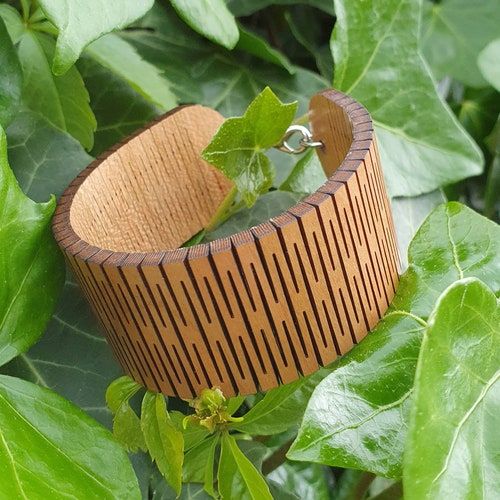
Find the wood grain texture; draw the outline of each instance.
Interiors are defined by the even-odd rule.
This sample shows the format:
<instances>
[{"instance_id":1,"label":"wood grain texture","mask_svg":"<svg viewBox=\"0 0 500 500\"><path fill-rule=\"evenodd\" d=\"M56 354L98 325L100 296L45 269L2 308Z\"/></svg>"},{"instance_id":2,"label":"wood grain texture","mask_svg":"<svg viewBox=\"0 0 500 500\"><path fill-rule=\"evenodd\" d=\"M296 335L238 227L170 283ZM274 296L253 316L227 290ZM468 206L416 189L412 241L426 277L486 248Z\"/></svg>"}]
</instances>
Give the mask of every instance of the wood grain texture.
<instances>
[{"instance_id":1,"label":"wood grain texture","mask_svg":"<svg viewBox=\"0 0 500 500\"><path fill-rule=\"evenodd\" d=\"M185 398L195 397L203 388L219 386L227 396L264 391L311 373L348 351L372 329L386 310L397 288L399 263L395 234L370 115L359 103L331 89L312 97L309 116L314 137L326 145L318 153L329 180L315 193L268 222L226 238L188 248L176 248L205 225L232 185L200 158L200 153L223 119L215 112L197 105L178 108L103 155L79 175L61 197L53 223L54 233L100 322L116 356L126 373L150 389Z\"/></svg>"}]
</instances>

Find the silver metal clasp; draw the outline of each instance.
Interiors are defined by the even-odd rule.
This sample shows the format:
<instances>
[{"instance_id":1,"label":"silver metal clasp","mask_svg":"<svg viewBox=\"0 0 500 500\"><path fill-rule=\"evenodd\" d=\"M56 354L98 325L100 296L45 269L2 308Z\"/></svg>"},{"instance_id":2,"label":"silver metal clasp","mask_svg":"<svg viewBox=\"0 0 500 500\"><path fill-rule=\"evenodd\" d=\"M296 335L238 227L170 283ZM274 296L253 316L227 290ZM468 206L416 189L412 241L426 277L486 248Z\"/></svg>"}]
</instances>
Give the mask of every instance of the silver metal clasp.
<instances>
[{"instance_id":1,"label":"silver metal clasp","mask_svg":"<svg viewBox=\"0 0 500 500\"><path fill-rule=\"evenodd\" d=\"M287 130L282 140L275 148L281 151L291 154L299 154L303 152L308 148L318 148L323 147L323 143L319 141L313 141L312 135L308 128L302 125L291 125ZM289 144L288 140L296 134L300 134L301 136L298 147L293 147Z\"/></svg>"}]
</instances>

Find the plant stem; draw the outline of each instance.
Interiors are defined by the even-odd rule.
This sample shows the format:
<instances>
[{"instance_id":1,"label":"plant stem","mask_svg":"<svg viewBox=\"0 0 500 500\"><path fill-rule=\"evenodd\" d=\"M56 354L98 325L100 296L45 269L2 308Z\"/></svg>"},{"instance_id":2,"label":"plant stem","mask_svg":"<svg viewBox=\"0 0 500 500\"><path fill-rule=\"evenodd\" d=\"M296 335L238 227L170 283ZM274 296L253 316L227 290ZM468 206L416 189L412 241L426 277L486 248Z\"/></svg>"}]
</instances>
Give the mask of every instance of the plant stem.
<instances>
[{"instance_id":1,"label":"plant stem","mask_svg":"<svg viewBox=\"0 0 500 500\"><path fill-rule=\"evenodd\" d=\"M219 225L227 219L232 213L230 209L233 203L237 193L237 187L234 185L219 206L207 225L205 229L206 233L212 231Z\"/></svg>"},{"instance_id":2,"label":"plant stem","mask_svg":"<svg viewBox=\"0 0 500 500\"><path fill-rule=\"evenodd\" d=\"M263 462L262 467L262 474L266 475L273 471L281 465L286 461L286 454L288 451L294 440L293 438L285 443L279 448Z\"/></svg>"}]
</instances>

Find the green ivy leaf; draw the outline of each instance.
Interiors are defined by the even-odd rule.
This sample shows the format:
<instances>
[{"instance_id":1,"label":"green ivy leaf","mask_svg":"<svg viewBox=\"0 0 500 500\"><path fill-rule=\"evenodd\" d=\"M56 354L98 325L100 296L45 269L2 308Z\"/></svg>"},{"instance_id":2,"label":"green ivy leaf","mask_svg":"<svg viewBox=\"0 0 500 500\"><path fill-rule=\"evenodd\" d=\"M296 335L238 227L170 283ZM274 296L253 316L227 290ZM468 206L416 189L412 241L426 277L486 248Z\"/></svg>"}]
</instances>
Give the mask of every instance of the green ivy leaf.
<instances>
[{"instance_id":1,"label":"green ivy leaf","mask_svg":"<svg viewBox=\"0 0 500 500\"><path fill-rule=\"evenodd\" d=\"M114 30L122 29L145 14L153 6L153 0L145 0L138 2L134 0L108 0L104 3L100 0L39 0L40 6L51 23L58 28L59 34L52 67L55 74L60 75L66 72L76 61L85 47L91 42L97 39L101 36Z\"/></svg>"},{"instance_id":2,"label":"green ivy leaf","mask_svg":"<svg viewBox=\"0 0 500 500\"><path fill-rule=\"evenodd\" d=\"M27 31L21 38L19 43L18 52L24 76L23 101L30 109L43 115L55 126L62 130L67 131L72 135L87 149L91 149L93 144L93 133L96 127L96 121L89 104L89 96L82 79L77 69L72 67L64 76L54 76L50 68L49 61L52 57L54 46L53 40L44 34Z\"/></svg>"},{"instance_id":3,"label":"green ivy leaf","mask_svg":"<svg viewBox=\"0 0 500 500\"><path fill-rule=\"evenodd\" d=\"M232 435L226 433L222 435L221 444L221 452L218 471L218 487L222 500L229 500L237 498L243 500L272 500L269 488L263 477L241 450Z\"/></svg>"},{"instance_id":4,"label":"green ivy leaf","mask_svg":"<svg viewBox=\"0 0 500 500\"><path fill-rule=\"evenodd\" d=\"M214 42L228 49L234 48L239 38L239 31L234 17L227 8L224 0L198 0L196 3L188 0L170 0L178 14L192 29Z\"/></svg>"},{"instance_id":5,"label":"green ivy leaf","mask_svg":"<svg viewBox=\"0 0 500 500\"><path fill-rule=\"evenodd\" d=\"M240 34L236 49L249 53L261 59L272 63L283 68L291 74L295 73L296 69L282 52L273 48L265 39L246 29L241 25L239 25L239 30Z\"/></svg>"},{"instance_id":6,"label":"green ivy leaf","mask_svg":"<svg viewBox=\"0 0 500 500\"><path fill-rule=\"evenodd\" d=\"M496 90L500 92L500 37L487 45L480 53L478 59L478 65L484 77Z\"/></svg>"},{"instance_id":7,"label":"green ivy leaf","mask_svg":"<svg viewBox=\"0 0 500 500\"><path fill-rule=\"evenodd\" d=\"M331 15L334 15L333 2L330 0L229 0L228 3L229 7L234 14L239 17L242 16L247 16L267 7L273 5L286 5L301 4L313 6Z\"/></svg>"},{"instance_id":8,"label":"green ivy leaf","mask_svg":"<svg viewBox=\"0 0 500 500\"><path fill-rule=\"evenodd\" d=\"M206 235L205 241L212 241L218 238L227 237L240 231L250 228L268 220L280 214L300 200L302 196L295 193L280 191L272 191L260 196L251 208L244 208L233 215L224 223Z\"/></svg>"},{"instance_id":9,"label":"green ivy leaf","mask_svg":"<svg viewBox=\"0 0 500 500\"><path fill-rule=\"evenodd\" d=\"M0 291L0 366L26 350L39 338L51 316L64 279L64 266L61 254L57 248L51 233L50 222L55 206L55 198L51 198L48 202L39 204L26 197L20 188L7 162L7 147L5 134L0 127Z\"/></svg>"},{"instance_id":10,"label":"green ivy leaf","mask_svg":"<svg viewBox=\"0 0 500 500\"><path fill-rule=\"evenodd\" d=\"M405 499L442 498L466 499L473 498L494 498L498 492L500 473L498 466L498 431L500 423L500 303L493 291L477 279L469 278L460 281L448 288L440 298L429 320L420 351L415 378L415 391L405 451L404 470L404 483Z\"/></svg>"},{"instance_id":11,"label":"green ivy leaf","mask_svg":"<svg viewBox=\"0 0 500 500\"><path fill-rule=\"evenodd\" d=\"M318 385L309 401L299 433L288 454L291 459L366 470L385 477L399 478L409 412L411 406L415 368L422 338L429 316L442 292L450 285L465 277L476 277L482 280L496 292L500 291L500 227L460 204L452 202L436 208L419 229L408 250L409 268L402 277L395 297L386 315L370 334L357 346L332 366L332 372Z\"/></svg>"},{"instance_id":12,"label":"green ivy leaf","mask_svg":"<svg viewBox=\"0 0 500 500\"><path fill-rule=\"evenodd\" d=\"M281 190L294 192L295 193L309 194L315 192L320 186L326 182L327 178L317 155L314 150L310 150L302 156L296 164L287 178L280 187Z\"/></svg>"},{"instance_id":13,"label":"green ivy leaf","mask_svg":"<svg viewBox=\"0 0 500 500\"><path fill-rule=\"evenodd\" d=\"M181 431L175 426L167 412L164 395L152 393L148 391L144 397L141 410L141 425L147 447L152 458L156 463L160 471L168 483L175 491L179 495L181 490L182 474L182 468L184 453L184 439Z\"/></svg>"},{"instance_id":14,"label":"green ivy leaf","mask_svg":"<svg viewBox=\"0 0 500 500\"><path fill-rule=\"evenodd\" d=\"M4 127L11 121L15 114L21 98L22 84L22 70L14 47L4 22L0 14L0 66L2 69L0 73L0 126Z\"/></svg>"},{"instance_id":15,"label":"green ivy leaf","mask_svg":"<svg viewBox=\"0 0 500 500\"><path fill-rule=\"evenodd\" d=\"M481 173L483 161L481 151L462 128L447 106L437 94L432 77L419 51L419 23L421 2L410 0L372 0L362 3L343 0L335 0L337 20L332 36L332 50L336 65L335 70L334 87L352 96L365 105L370 112L374 121L388 188L392 196L412 196L431 191L464 178ZM376 17L367 15L367 12L377 12Z\"/></svg>"},{"instance_id":16,"label":"green ivy leaf","mask_svg":"<svg viewBox=\"0 0 500 500\"><path fill-rule=\"evenodd\" d=\"M23 191L34 200L39 202L45 200L52 194L59 197L72 180L94 159L86 153L78 141L66 133L53 127L45 118L36 113L29 111L21 111L15 118L6 131L8 142L8 154L11 167Z\"/></svg>"},{"instance_id":17,"label":"green ivy leaf","mask_svg":"<svg viewBox=\"0 0 500 500\"><path fill-rule=\"evenodd\" d=\"M19 13L15 8L10 5L6 4L0 4L0 16L3 20L13 44L17 44L22 35L26 30L26 26L23 21Z\"/></svg>"},{"instance_id":18,"label":"green ivy leaf","mask_svg":"<svg viewBox=\"0 0 500 500\"><path fill-rule=\"evenodd\" d=\"M308 377L303 377L294 382L276 388L269 391L264 395L263 399L258 402L245 414L242 422L233 424L232 427L242 432L257 435L269 435L281 433L300 423L307 403L315 387L325 376L328 372L322 369Z\"/></svg>"},{"instance_id":19,"label":"green ivy leaf","mask_svg":"<svg viewBox=\"0 0 500 500\"><path fill-rule=\"evenodd\" d=\"M315 73L296 66L293 75L273 64L266 63L254 58L250 58L240 51L234 50L230 52L212 44L197 36L169 9L157 4L138 24L136 30L130 29L121 35L132 42L144 59L161 69L169 76L174 92L182 102L194 102L212 107L225 116L234 116L241 115L250 101L266 86L273 88L281 100L288 101L297 100L299 104L298 113L302 114L306 112L311 95L327 87L328 82Z\"/></svg>"},{"instance_id":20,"label":"green ivy leaf","mask_svg":"<svg viewBox=\"0 0 500 500\"><path fill-rule=\"evenodd\" d=\"M490 87L480 89L466 88L455 103L453 100L450 104L460 122L468 132L479 144L484 145L485 138L494 126L500 111L500 100L496 91Z\"/></svg>"},{"instance_id":21,"label":"green ivy leaf","mask_svg":"<svg viewBox=\"0 0 500 500\"><path fill-rule=\"evenodd\" d=\"M315 59L317 68L322 75L329 80L332 78L334 65L329 43L325 43L324 32L324 24L331 25L334 21L325 21L325 16L319 16L316 10L307 8L288 9L284 15L286 21L294 38L309 54L303 54Z\"/></svg>"},{"instance_id":22,"label":"green ivy leaf","mask_svg":"<svg viewBox=\"0 0 500 500\"><path fill-rule=\"evenodd\" d=\"M139 417L130 406L129 402L132 397L141 389L141 385L136 382L128 376L122 376L111 383L106 392L106 401L108 406L114 414L113 425L113 433L116 439L125 446L128 451L135 452L139 450L147 451Z\"/></svg>"},{"instance_id":23,"label":"green ivy leaf","mask_svg":"<svg viewBox=\"0 0 500 500\"><path fill-rule=\"evenodd\" d=\"M488 43L499 35L500 15L500 6L497 0L483 0L479 2L471 2L467 0L445 0L435 3L425 0L424 19L424 24L422 40L424 55L429 62L436 78L440 79L445 76L449 75L469 86L478 87L485 86L486 82L482 76L477 64L477 58L480 52Z\"/></svg>"},{"instance_id":24,"label":"green ivy leaf","mask_svg":"<svg viewBox=\"0 0 500 500\"><path fill-rule=\"evenodd\" d=\"M28 352L17 357L4 368L8 374L18 376L54 390L77 405L104 425L112 428L112 414L106 405L104 396L108 384L123 372L117 363L101 332L94 315L72 275L68 270L66 282L62 290L60 302L43 336Z\"/></svg>"},{"instance_id":25,"label":"green ivy leaf","mask_svg":"<svg viewBox=\"0 0 500 500\"><path fill-rule=\"evenodd\" d=\"M0 375L0 462L2 466L2 494L4 498L41 498L62 499L71 496L75 498L116 498L141 499L135 475L125 452L114 440L111 434L74 405L49 390L16 378Z\"/></svg>"},{"instance_id":26,"label":"green ivy leaf","mask_svg":"<svg viewBox=\"0 0 500 500\"><path fill-rule=\"evenodd\" d=\"M243 199L248 206L253 205L260 194L266 192L272 184L274 175L273 166L264 152L279 143L294 118L298 103L283 104L267 86L251 103L242 117L229 118L223 123L210 143L202 153L204 159L219 169L230 179L234 181Z\"/></svg>"},{"instance_id":27,"label":"green ivy leaf","mask_svg":"<svg viewBox=\"0 0 500 500\"><path fill-rule=\"evenodd\" d=\"M78 68L81 73L90 96L90 103L97 120L97 128L94 135L94 147L91 153L96 156L109 148L154 119L161 112L156 106L137 92L126 82L121 78L89 57L82 57L78 63Z\"/></svg>"},{"instance_id":28,"label":"green ivy leaf","mask_svg":"<svg viewBox=\"0 0 500 500\"><path fill-rule=\"evenodd\" d=\"M91 43L84 52L102 65L123 79L138 93L158 107L162 111L167 111L176 106L177 101L170 88L169 82L161 73L159 69L142 59L133 46L116 34L108 34Z\"/></svg>"},{"instance_id":29,"label":"green ivy leaf","mask_svg":"<svg viewBox=\"0 0 500 500\"><path fill-rule=\"evenodd\" d=\"M446 201L446 198L441 190L437 190L430 193L411 198L405 197L391 199L391 205L396 232L397 239L402 268L404 270L408 267L407 255L408 247L420 226L431 212L439 205Z\"/></svg>"}]
</instances>

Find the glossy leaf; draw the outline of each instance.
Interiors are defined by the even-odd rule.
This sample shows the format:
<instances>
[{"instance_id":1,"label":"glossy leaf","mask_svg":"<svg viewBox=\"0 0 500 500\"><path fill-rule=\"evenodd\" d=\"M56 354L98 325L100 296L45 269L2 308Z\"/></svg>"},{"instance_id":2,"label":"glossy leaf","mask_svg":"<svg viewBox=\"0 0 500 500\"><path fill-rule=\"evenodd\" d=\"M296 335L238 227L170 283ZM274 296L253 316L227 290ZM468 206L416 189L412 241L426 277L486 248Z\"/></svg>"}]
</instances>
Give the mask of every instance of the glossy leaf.
<instances>
[{"instance_id":1,"label":"glossy leaf","mask_svg":"<svg viewBox=\"0 0 500 500\"><path fill-rule=\"evenodd\" d=\"M139 499L140 495L134 472L123 449L115 442L111 434L82 411L58 395L46 389L16 378L0 375L0 462L2 466L2 494L4 498L42 498L61 499L70 496L77 498L116 498Z\"/></svg>"},{"instance_id":2,"label":"glossy leaf","mask_svg":"<svg viewBox=\"0 0 500 500\"><path fill-rule=\"evenodd\" d=\"M310 57L315 59L317 68L322 75L330 81L332 78L334 65L329 43L329 39L325 37L325 26L331 26L332 22L327 19L325 15L321 16L316 10L300 6L302 7L286 10L284 16L292 34L295 39L307 52L303 55L305 64Z\"/></svg>"},{"instance_id":3,"label":"glossy leaf","mask_svg":"<svg viewBox=\"0 0 500 500\"><path fill-rule=\"evenodd\" d=\"M476 87L485 86L486 82L482 76L477 64L477 58L480 52L488 43L499 35L500 15L500 6L497 0L483 0L479 2L471 2L467 0L443 0L438 3L432 3L427 0L425 2L422 42L425 57L429 62L436 78L441 79L448 74L467 85Z\"/></svg>"},{"instance_id":4,"label":"glossy leaf","mask_svg":"<svg viewBox=\"0 0 500 500\"><path fill-rule=\"evenodd\" d=\"M500 292L500 228L493 222L482 217L460 204L453 202L437 207L421 226L409 247L409 267L401 279L395 298L383 319L363 341L332 367L332 372L318 385L309 401L298 436L287 455L291 459L366 470L382 476L397 478L401 476L401 465L409 412L411 406L415 368L423 333L429 316L440 295L448 286L465 277L476 277L482 280L496 292Z\"/></svg>"},{"instance_id":5,"label":"glossy leaf","mask_svg":"<svg viewBox=\"0 0 500 500\"><path fill-rule=\"evenodd\" d=\"M138 2L134 0L108 0L104 2L97 0L39 0L40 6L51 23L58 28L59 34L52 66L54 73L58 75L65 73L76 61L85 47L91 42L103 35L112 31L123 28L145 14L153 6L153 0L145 0Z\"/></svg>"},{"instance_id":6,"label":"glossy leaf","mask_svg":"<svg viewBox=\"0 0 500 500\"><path fill-rule=\"evenodd\" d=\"M226 237L264 222L280 214L298 202L302 196L295 193L280 191L272 191L260 196L251 208L244 208L232 216L224 223L213 231L206 235L205 241L212 241L218 238Z\"/></svg>"},{"instance_id":7,"label":"glossy leaf","mask_svg":"<svg viewBox=\"0 0 500 500\"><path fill-rule=\"evenodd\" d=\"M439 299L429 320L422 344L416 371L414 400L405 451L404 474L405 499L442 498L466 499L473 498L493 498L497 495L500 473L498 461L500 416L500 303L493 291L477 279L468 278L460 281L448 288Z\"/></svg>"},{"instance_id":8,"label":"glossy leaf","mask_svg":"<svg viewBox=\"0 0 500 500\"><path fill-rule=\"evenodd\" d=\"M12 119L17 110L21 98L22 84L22 70L14 47L4 22L0 13L0 66L2 70L0 73L0 126L5 127Z\"/></svg>"},{"instance_id":9,"label":"glossy leaf","mask_svg":"<svg viewBox=\"0 0 500 500\"><path fill-rule=\"evenodd\" d=\"M0 5L0 16L4 22L13 44L17 44L20 38L25 31L26 27L19 13L15 8L10 5L4 3Z\"/></svg>"},{"instance_id":10,"label":"glossy leaf","mask_svg":"<svg viewBox=\"0 0 500 500\"><path fill-rule=\"evenodd\" d=\"M89 57L83 57L78 63L78 68L81 73L90 96L90 103L97 120L97 128L94 135L94 147L91 154L98 155L154 119L160 112L156 106L137 92L121 78Z\"/></svg>"},{"instance_id":11,"label":"glossy leaf","mask_svg":"<svg viewBox=\"0 0 500 500\"><path fill-rule=\"evenodd\" d=\"M238 41L239 35L239 31L234 17L227 8L224 0L198 0L196 3L188 0L170 0L173 6L181 18L194 30L214 42L223 46L228 49L232 49Z\"/></svg>"},{"instance_id":12,"label":"glossy leaf","mask_svg":"<svg viewBox=\"0 0 500 500\"><path fill-rule=\"evenodd\" d=\"M484 77L496 90L500 92L500 38L497 39L488 44L480 53L478 59L478 65Z\"/></svg>"},{"instance_id":13,"label":"glossy leaf","mask_svg":"<svg viewBox=\"0 0 500 500\"><path fill-rule=\"evenodd\" d=\"M142 387L136 382L128 376L122 376L111 383L106 392L106 402L108 406L114 414L113 423L113 433L118 442L122 443L129 451L135 452L139 450L147 451L139 417L130 406L130 400Z\"/></svg>"},{"instance_id":14,"label":"glossy leaf","mask_svg":"<svg viewBox=\"0 0 500 500\"><path fill-rule=\"evenodd\" d=\"M171 91L169 82L156 67L143 60L137 52L134 47L117 35L111 33L100 38L89 45L85 51L86 54L127 82L134 90L157 106L161 111L166 111L176 106L177 100Z\"/></svg>"},{"instance_id":15,"label":"glossy leaf","mask_svg":"<svg viewBox=\"0 0 500 500\"><path fill-rule=\"evenodd\" d=\"M257 11L272 5L282 5L303 4L312 6L322 10L327 13L333 15L334 13L332 0L229 0L228 3L229 7L236 16L247 16Z\"/></svg>"},{"instance_id":16,"label":"glossy leaf","mask_svg":"<svg viewBox=\"0 0 500 500\"><path fill-rule=\"evenodd\" d=\"M165 400L163 394L155 394L148 391L144 397L141 410L141 425L147 447L152 458L156 463L160 471L170 486L179 494L181 489L182 470L184 447L184 440L181 431L174 425L167 412Z\"/></svg>"},{"instance_id":17,"label":"glossy leaf","mask_svg":"<svg viewBox=\"0 0 500 500\"><path fill-rule=\"evenodd\" d=\"M396 231L399 253L403 270L408 266L407 255L408 247L415 234L420 226L435 207L447 200L439 189L430 193L411 198L405 197L391 199L391 204L394 223Z\"/></svg>"},{"instance_id":18,"label":"glossy leaf","mask_svg":"<svg viewBox=\"0 0 500 500\"><path fill-rule=\"evenodd\" d=\"M460 122L468 132L479 144L483 145L485 138L492 129L500 112L500 100L496 91L490 87L481 89L467 88L459 95L457 100L452 100L450 104Z\"/></svg>"},{"instance_id":19,"label":"glossy leaf","mask_svg":"<svg viewBox=\"0 0 500 500\"><path fill-rule=\"evenodd\" d=\"M314 150L310 150L301 157L294 167L290 174L285 181L280 187L281 190L297 193L309 194L315 191L325 183L327 179L322 166L317 155Z\"/></svg>"},{"instance_id":20,"label":"glossy leaf","mask_svg":"<svg viewBox=\"0 0 500 500\"><path fill-rule=\"evenodd\" d=\"M297 103L283 104L267 86L252 102L242 116L227 119L221 126L212 140L202 153L203 158L223 172L227 177L235 182L239 192L246 204L250 206L254 204L259 194L266 192L272 184L274 175L273 168L268 157L264 154L266 150L279 143L294 118L297 107Z\"/></svg>"},{"instance_id":21,"label":"glossy leaf","mask_svg":"<svg viewBox=\"0 0 500 500\"><path fill-rule=\"evenodd\" d=\"M222 435L221 444L221 452L218 471L218 489L222 500L229 500L237 498L243 500L272 500L269 488L262 476L240 449L233 436L226 433Z\"/></svg>"},{"instance_id":22,"label":"glossy leaf","mask_svg":"<svg viewBox=\"0 0 500 500\"><path fill-rule=\"evenodd\" d=\"M48 121L38 114L30 111L23 111L17 115L6 131L8 142L8 153L10 164L23 191L34 200L39 202L45 200L53 193L58 198L76 175L91 162L93 158L87 154L79 143L68 134L53 127Z\"/></svg>"},{"instance_id":23,"label":"glossy leaf","mask_svg":"<svg viewBox=\"0 0 500 500\"><path fill-rule=\"evenodd\" d=\"M64 278L64 263L52 236L50 226L51 217L55 208L55 199L51 198L48 202L39 204L26 197L20 188L7 162L7 147L5 133L0 129L0 300L0 366L19 354L27 350L41 335L53 312Z\"/></svg>"},{"instance_id":24,"label":"glossy leaf","mask_svg":"<svg viewBox=\"0 0 500 500\"><path fill-rule=\"evenodd\" d=\"M281 433L299 424L304 412L307 403L315 387L322 379L327 374L326 370L322 369L310 376L301 378L294 382L278 387L267 392L262 399L258 402L245 414L241 423L235 423L232 427L242 432L257 435L269 435Z\"/></svg>"},{"instance_id":25,"label":"glossy leaf","mask_svg":"<svg viewBox=\"0 0 500 500\"><path fill-rule=\"evenodd\" d=\"M267 475L267 479L278 485L280 489L294 494L295 498L303 499L326 500L330 500L331 496L331 485L328 480L329 471L326 467L316 464L286 462Z\"/></svg>"},{"instance_id":26,"label":"glossy leaf","mask_svg":"<svg viewBox=\"0 0 500 500\"><path fill-rule=\"evenodd\" d=\"M62 130L67 131L72 135L87 149L91 149L93 144L93 133L96 127L96 121L89 104L89 96L82 79L77 69L72 67L64 76L55 76L51 71L49 61L51 60L54 47L53 41L46 35L27 31L20 40L18 51L24 75L23 102L32 110L41 114L57 127Z\"/></svg>"},{"instance_id":27,"label":"glossy leaf","mask_svg":"<svg viewBox=\"0 0 500 500\"><path fill-rule=\"evenodd\" d=\"M183 469L183 482L192 482L205 483L213 489L213 475L215 455L216 448L219 441L218 436L214 434L199 443L187 451L184 458Z\"/></svg>"},{"instance_id":28,"label":"glossy leaf","mask_svg":"<svg viewBox=\"0 0 500 500\"><path fill-rule=\"evenodd\" d=\"M419 31L420 3L412 0L372 0L362 3L343 0L335 0L337 20L332 37L332 49L335 62L334 87L352 96L366 106L374 120L384 172L389 191L392 196L412 196L432 191L439 187L481 173L483 161L481 152L437 94L432 77L420 54L418 45ZM375 11L377 16L366 14Z\"/></svg>"},{"instance_id":29,"label":"glossy leaf","mask_svg":"<svg viewBox=\"0 0 500 500\"><path fill-rule=\"evenodd\" d=\"M310 95L327 87L328 82L315 73L298 67L293 75L273 64L266 63L244 55L241 51L234 50L230 52L209 43L196 35L168 8L156 4L134 30L127 30L124 36L135 45L142 57L164 71L169 77L174 92L182 102L194 102L212 107L227 117L241 115L254 97L266 86L274 89L278 97L285 102L297 100L299 104L298 114L306 113Z\"/></svg>"},{"instance_id":30,"label":"glossy leaf","mask_svg":"<svg viewBox=\"0 0 500 500\"><path fill-rule=\"evenodd\" d=\"M239 26L240 36L236 48L237 49L253 55L261 59L272 63L285 69L291 74L295 73L296 69L285 55L278 50L273 48L265 39L246 29L241 25Z\"/></svg>"}]
</instances>

